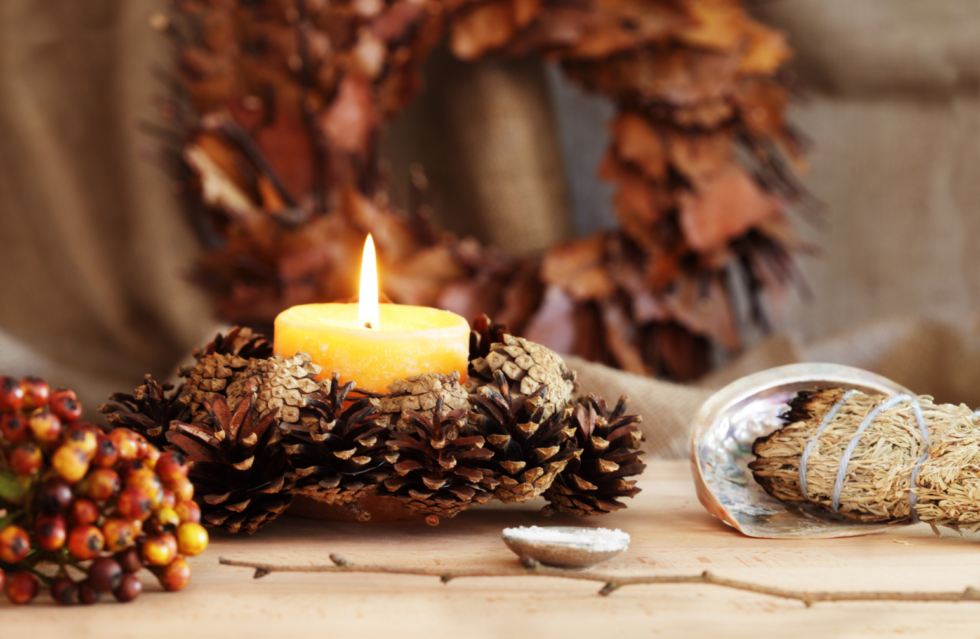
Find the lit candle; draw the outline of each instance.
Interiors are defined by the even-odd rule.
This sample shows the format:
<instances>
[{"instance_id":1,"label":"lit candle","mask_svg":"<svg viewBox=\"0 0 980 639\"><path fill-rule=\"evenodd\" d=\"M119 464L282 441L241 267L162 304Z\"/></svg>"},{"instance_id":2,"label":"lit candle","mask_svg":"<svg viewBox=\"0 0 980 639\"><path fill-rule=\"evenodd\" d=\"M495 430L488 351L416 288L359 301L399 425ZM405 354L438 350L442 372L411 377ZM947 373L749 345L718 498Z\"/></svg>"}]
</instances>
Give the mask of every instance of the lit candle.
<instances>
[{"instance_id":1,"label":"lit candle","mask_svg":"<svg viewBox=\"0 0 980 639\"><path fill-rule=\"evenodd\" d=\"M458 370L462 382L466 377L470 328L465 319L451 312L431 308L390 304L378 304L378 285L373 240L368 235L362 263L359 303L312 304L293 307L281 313L275 320L274 353L288 358L299 352L308 353L314 362L324 368L321 377L328 377L337 370L342 383L352 380L362 389L378 392L387 392L387 387L395 380L426 372L449 374Z\"/></svg>"}]
</instances>

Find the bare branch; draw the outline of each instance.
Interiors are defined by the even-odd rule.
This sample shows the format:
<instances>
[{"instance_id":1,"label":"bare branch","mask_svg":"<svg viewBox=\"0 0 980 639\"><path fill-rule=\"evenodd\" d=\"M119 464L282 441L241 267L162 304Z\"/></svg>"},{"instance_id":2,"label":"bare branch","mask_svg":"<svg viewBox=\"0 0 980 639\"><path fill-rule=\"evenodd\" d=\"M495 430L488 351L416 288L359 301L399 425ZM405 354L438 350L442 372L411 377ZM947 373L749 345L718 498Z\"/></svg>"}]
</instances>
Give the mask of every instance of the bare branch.
<instances>
[{"instance_id":1,"label":"bare branch","mask_svg":"<svg viewBox=\"0 0 980 639\"><path fill-rule=\"evenodd\" d=\"M720 577L706 571L698 575L619 575L597 572L582 572L544 566L532 560L520 567L460 568L455 569L441 568L407 567L379 565L363 566L352 563L337 553L330 555L332 565L279 565L219 558L220 565L254 568L256 579L274 572L359 573L416 575L438 577L445 584L454 579L468 577L546 577L603 582L599 595L606 596L625 586L659 584L706 584L802 602L808 607L817 602L870 601L957 602L964 601L980 602L980 590L970 587L961 592L885 591L809 591L784 589Z\"/></svg>"}]
</instances>

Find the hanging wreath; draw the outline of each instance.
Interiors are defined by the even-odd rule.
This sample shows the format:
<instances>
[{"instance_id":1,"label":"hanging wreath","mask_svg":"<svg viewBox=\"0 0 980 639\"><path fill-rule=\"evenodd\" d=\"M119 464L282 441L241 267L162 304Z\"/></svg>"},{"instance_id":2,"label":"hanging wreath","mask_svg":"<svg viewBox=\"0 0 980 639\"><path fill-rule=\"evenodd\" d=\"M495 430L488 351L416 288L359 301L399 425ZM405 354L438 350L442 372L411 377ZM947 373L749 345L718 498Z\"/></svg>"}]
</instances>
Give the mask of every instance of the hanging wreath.
<instances>
[{"instance_id":1,"label":"hanging wreath","mask_svg":"<svg viewBox=\"0 0 980 639\"><path fill-rule=\"evenodd\" d=\"M737 351L742 320L733 299L748 299L747 321L766 324L763 293L783 290L793 276L792 252L797 243L785 207L802 193L785 161L800 161L800 141L783 118L790 89L781 70L792 54L783 35L753 20L738 0L174 0L172 17L155 16L154 25L172 37L178 63L164 111L179 129L170 157L194 219L209 246L194 272L227 322L268 327L277 313L294 304L337 300L354 296L359 252L368 231L376 237L386 293L395 302L448 308L470 318L484 312L550 346L560 335L562 350L637 373L691 379L707 370L712 343ZM551 247L539 262L507 259L493 249L435 230L423 205L399 212L389 204L378 165L378 147L384 125L422 89L420 68L430 51L447 35L453 54L464 60L538 54L559 64L568 78L612 100L618 108L600 175L614 184L619 228Z\"/></svg>"}]
</instances>

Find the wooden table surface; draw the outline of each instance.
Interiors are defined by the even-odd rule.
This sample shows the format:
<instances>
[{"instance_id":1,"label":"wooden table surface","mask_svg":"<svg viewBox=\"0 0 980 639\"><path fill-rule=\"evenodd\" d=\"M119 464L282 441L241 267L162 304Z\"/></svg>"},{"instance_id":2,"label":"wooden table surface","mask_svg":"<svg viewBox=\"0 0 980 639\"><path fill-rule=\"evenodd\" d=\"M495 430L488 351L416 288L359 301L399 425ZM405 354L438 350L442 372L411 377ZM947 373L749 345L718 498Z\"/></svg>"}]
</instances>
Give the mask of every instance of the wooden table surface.
<instances>
[{"instance_id":1,"label":"wooden table surface","mask_svg":"<svg viewBox=\"0 0 980 639\"><path fill-rule=\"evenodd\" d=\"M190 560L195 574L191 585L180 594L164 593L148 577L143 595L133 604L102 603L91 607L57 608L43 595L29 607L0 604L0 639L96 638L123 637L182 639L201 637L521 637L716 636L723 637L848 637L867 636L980 637L980 603L821 603L808 609L801 603L707 585L647 585L626 587L605 598L597 595L598 583L533 577L460 579L445 586L432 577L358 574L311 574L277 573L255 581L249 569L220 566L217 557L298 564L327 563L329 552L340 552L353 562L465 567L514 565L517 559L500 541L500 531L507 526L575 524L574 518L541 518L539 503L514 506L491 505L471 510L432 529L419 521L378 524L329 523L284 516L252 537L214 534L208 552ZM652 462L641 483L643 491L624 512L583 521L586 525L622 528L633 536L630 548L602 568L627 574L696 574L708 568L721 576L796 589L961 590L970 585L980 586L980 546L975 535L961 538L949 531L936 538L925 524L866 537L812 541L777 541L746 538L709 516L696 500L687 462Z\"/></svg>"}]
</instances>

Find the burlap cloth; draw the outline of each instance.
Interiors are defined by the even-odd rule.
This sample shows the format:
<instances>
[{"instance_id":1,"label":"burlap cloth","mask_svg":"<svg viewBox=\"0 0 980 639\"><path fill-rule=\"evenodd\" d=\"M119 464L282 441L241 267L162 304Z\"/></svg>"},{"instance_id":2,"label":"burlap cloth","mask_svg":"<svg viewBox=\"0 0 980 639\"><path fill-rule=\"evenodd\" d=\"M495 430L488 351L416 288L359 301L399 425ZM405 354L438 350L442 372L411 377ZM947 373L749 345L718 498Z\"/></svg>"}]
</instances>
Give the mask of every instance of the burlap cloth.
<instances>
[{"instance_id":1,"label":"burlap cloth","mask_svg":"<svg viewBox=\"0 0 980 639\"><path fill-rule=\"evenodd\" d=\"M963 402L972 407L980 407L980 314L954 320L949 318L883 320L833 334L804 347L799 337L783 335L767 339L695 385L684 386L645 378L573 358L571 364L578 372L582 388L613 400L623 394L630 396L630 411L642 415L647 450L657 457L678 458L687 457L692 423L701 404L716 390L742 376L772 367L801 362L831 362L863 368L880 373L919 393L932 394L940 401L955 403Z\"/></svg>"},{"instance_id":2,"label":"burlap cloth","mask_svg":"<svg viewBox=\"0 0 980 639\"><path fill-rule=\"evenodd\" d=\"M815 358L867 367L941 399L980 405L977 309L980 296L975 240L980 234L980 9L976 0L799 0L756 4L761 18L786 30L797 52L796 70L810 95L792 117L816 144L805 184L827 206L815 225L801 220L800 230L822 250L801 266L813 292L811 302L794 295L784 302L778 326L791 337L770 337L696 387L679 387L576 361L584 387L612 399L626 392L645 419L649 450L656 455L683 456L690 420L707 391L738 375L771 365ZM215 323L206 300L187 283L184 275L200 249L172 194L165 173L141 159L157 142L138 129L140 120L156 121L151 98L160 88L150 70L169 67L166 43L145 26L157 4L116 0L1 0L0 5L0 305L0 372L16 375L33 373L78 389L90 408L112 390L131 390L146 371L167 378L193 345L208 339ZM536 60L463 65L438 53L428 71L429 92L395 122L385 147L398 195L410 161L422 160L429 168L437 214L447 227L478 235L512 252L535 252L572 233L603 226L611 220L607 192L594 176L611 107L582 94Z\"/></svg>"}]
</instances>

